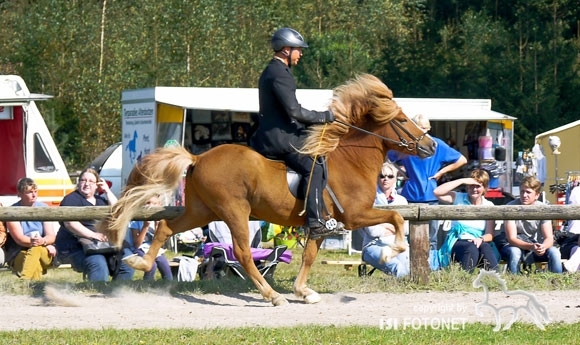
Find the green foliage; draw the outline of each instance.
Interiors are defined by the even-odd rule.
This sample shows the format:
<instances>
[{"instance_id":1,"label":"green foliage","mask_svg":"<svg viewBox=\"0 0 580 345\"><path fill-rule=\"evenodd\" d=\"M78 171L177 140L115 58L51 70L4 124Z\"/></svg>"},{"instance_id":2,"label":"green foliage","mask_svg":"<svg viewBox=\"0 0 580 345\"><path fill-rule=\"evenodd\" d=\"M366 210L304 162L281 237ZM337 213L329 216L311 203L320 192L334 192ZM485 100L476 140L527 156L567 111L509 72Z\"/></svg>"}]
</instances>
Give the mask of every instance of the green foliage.
<instances>
[{"instance_id":1,"label":"green foliage","mask_svg":"<svg viewBox=\"0 0 580 345\"><path fill-rule=\"evenodd\" d=\"M284 327L281 320L281 327L274 329L263 327L250 327L230 329L226 328L217 328L200 330L184 329L161 330L157 329L119 330L110 329L98 330L51 330L47 331L31 330L8 332L0 332L0 340L4 345L24 344L205 344L341 344L431 344L472 344L476 343L499 344L557 344L570 343L570 339L575 339L578 324L560 324L550 325L545 331L541 331L531 324L516 324L508 331L493 333L487 324L468 324L462 330L408 329L400 331L382 329L378 326L349 326L345 327L329 326L301 326L298 332L296 327Z\"/></svg>"},{"instance_id":2,"label":"green foliage","mask_svg":"<svg viewBox=\"0 0 580 345\"><path fill-rule=\"evenodd\" d=\"M372 73L382 78L394 91L397 97L491 98L495 110L517 117L515 149L530 147L535 135L579 118L580 100L576 95L580 85L578 23L580 11L576 0L518 0L510 2L485 1L367 0L363 1L245 0L216 1L150 0L106 0L94 1L64 0L10 1L0 1L0 14L3 23L0 27L0 71L22 75L32 91L53 94L56 99L42 106L43 114L49 116L49 127L70 169L83 167L103 149L120 138L120 95L123 90L159 86L256 87L259 75L270 57L269 37L278 27L292 26L302 33L311 47L305 51L301 64L294 70L300 88L333 88L360 72Z\"/></svg>"}]
</instances>

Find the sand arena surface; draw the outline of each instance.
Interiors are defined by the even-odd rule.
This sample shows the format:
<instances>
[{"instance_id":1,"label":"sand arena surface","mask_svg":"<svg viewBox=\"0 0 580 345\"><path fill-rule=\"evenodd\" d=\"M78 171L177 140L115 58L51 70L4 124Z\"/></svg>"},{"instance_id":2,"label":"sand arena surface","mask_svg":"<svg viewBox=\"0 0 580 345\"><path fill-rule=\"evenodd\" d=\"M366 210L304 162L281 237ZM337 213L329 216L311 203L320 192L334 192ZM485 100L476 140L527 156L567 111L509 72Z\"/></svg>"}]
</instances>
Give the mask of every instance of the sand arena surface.
<instances>
[{"instance_id":1,"label":"sand arena surface","mask_svg":"<svg viewBox=\"0 0 580 345\"><path fill-rule=\"evenodd\" d=\"M282 307L274 307L258 294L248 293L225 295L211 294L197 295L193 294L171 295L166 291L135 292L121 288L108 295L71 292L58 287L47 286L42 297L17 296L5 295L0 299L0 313L3 317L0 330L37 329L92 329L115 328L122 329L145 328L191 328L240 327L246 326L285 327L307 324L346 326L350 325L383 326L397 324L401 327L405 324L409 327L436 327L443 324L450 324L459 327L464 323L481 322L490 323L490 331L495 323L495 314L490 308L482 309L483 317L476 314L475 306L484 299L483 291L465 293L423 292L404 294L382 293L357 294L351 293L322 294L322 302L308 306L291 294L286 294L289 304ZM531 292L538 302L546 307L552 322L580 322L580 291L570 291L551 291ZM507 296L502 292L490 292L489 302L497 306L523 306L528 302L525 296ZM532 317L526 312L520 312L519 322L533 322ZM511 314L508 309L501 314L506 323ZM376 313L369 313L369 309L374 309Z\"/></svg>"}]
</instances>

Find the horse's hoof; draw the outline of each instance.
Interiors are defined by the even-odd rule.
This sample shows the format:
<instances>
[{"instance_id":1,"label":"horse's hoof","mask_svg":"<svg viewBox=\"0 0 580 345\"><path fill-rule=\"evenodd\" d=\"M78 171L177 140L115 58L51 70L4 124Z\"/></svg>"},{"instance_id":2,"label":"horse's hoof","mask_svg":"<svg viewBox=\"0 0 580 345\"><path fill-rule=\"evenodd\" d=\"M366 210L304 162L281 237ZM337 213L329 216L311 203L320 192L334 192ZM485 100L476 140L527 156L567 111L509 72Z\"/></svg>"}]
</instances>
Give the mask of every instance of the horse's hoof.
<instances>
[{"instance_id":1,"label":"horse's hoof","mask_svg":"<svg viewBox=\"0 0 580 345\"><path fill-rule=\"evenodd\" d=\"M321 301L321 299L320 295L316 292L313 291L312 293L306 296L304 296L304 301L308 304L315 304Z\"/></svg>"},{"instance_id":2,"label":"horse's hoof","mask_svg":"<svg viewBox=\"0 0 580 345\"><path fill-rule=\"evenodd\" d=\"M136 254L134 254L123 258L122 261L131 267L135 269L140 270L147 271L146 268L146 262L143 258Z\"/></svg>"},{"instance_id":3,"label":"horse's hoof","mask_svg":"<svg viewBox=\"0 0 580 345\"><path fill-rule=\"evenodd\" d=\"M281 306L288 305L289 303L286 298L281 295L278 295L272 299L272 304L275 306Z\"/></svg>"}]
</instances>

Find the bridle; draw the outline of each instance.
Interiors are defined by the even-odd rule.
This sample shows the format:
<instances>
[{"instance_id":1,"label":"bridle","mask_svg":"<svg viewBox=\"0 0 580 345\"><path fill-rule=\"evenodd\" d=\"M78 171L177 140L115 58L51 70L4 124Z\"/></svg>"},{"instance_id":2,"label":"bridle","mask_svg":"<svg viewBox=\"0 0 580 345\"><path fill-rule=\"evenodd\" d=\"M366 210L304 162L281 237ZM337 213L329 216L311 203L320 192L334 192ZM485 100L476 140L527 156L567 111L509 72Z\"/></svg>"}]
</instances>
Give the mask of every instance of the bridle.
<instances>
[{"instance_id":1,"label":"bridle","mask_svg":"<svg viewBox=\"0 0 580 345\"><path fill-rule=\"evenodd\" d=\"M430 154L418 144L428 133L424 133L420 136L416 137L413 135L401 124L399 120L393 119L388 122L399 138L399 141L394 140L380 135L350 124L337 120L335 122L357 130L362 132L379 138L383 140L391 142L401 147L405 148L409 151L420 151L424 153ZM408 136L412 138L412 141L407 141L401 134L401 130Z\"/></svg>"}]
</instances>

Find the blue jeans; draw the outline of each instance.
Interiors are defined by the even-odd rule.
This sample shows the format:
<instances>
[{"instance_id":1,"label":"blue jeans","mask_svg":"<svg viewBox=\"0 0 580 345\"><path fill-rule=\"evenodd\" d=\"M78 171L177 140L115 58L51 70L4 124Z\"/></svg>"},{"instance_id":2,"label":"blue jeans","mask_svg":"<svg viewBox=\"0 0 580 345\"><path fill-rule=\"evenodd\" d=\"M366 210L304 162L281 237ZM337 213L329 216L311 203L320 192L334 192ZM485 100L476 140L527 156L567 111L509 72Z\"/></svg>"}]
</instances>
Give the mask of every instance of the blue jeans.
<instances>
[{"instance_id":1,"label":"blue jeans","mask_svg":"<svg viewBox=\"0 0 580 345\"><path fill-rule=\"evenodd\" d=\"M384 273L393 275L399 278L409 275L410 269L409 250L404 251L392 259L387 263L380 264L381 255L382 249L389 245L377 240L375 244L370 244L363 249L362 256L363 261L384 272Z\"/></svg>"},{"instance_id":2,"label":"blue jeans","mask_svg":"<svg viewBox=\"0 0 580 345\"><path fill-rule=\"evenodd\" d=\"M75 271L84 273L89 282L96 282L100 281L107 282L109 279L109 269L105 256L98 254L86 256L82 248L74 250L59 252L58 255L58 261L61 263L70 264ZM115 278L118 280L129 280L132 278L133 272L132 268L123 263L120 268L118 276Z\"/></svg>"},{"instance_id":3,"label":"blue jeans","mask_svg":"<svg viewBox=\"0 0 580 345\"><path fill-rule=\"evenodd\" d=\"M482 267L487 270L497 270L498 262L493 249L490 243L486 242L481 243L479 249L472 241L458 240L452 248L451 256L454 261L459 262L464 270L472 273L476 267Z\"/></svg>"},{"instance_id":4,"label":"blue jeans","mask_svg":"<svg viewBox=\"0 0 580 345\"><path fill-rule=\"evenodd\" d=\"M520 269L519 269L523 254L523 251L518 247L508 245L501 248L500 252L503 259L507 261L508 268L510 272L515 274L520 273ZM548 262L548 271L555 273L562 273L562 265L560 255L560 251L554 247L550 247L543 256L539 256L532 252L534 262Z\"/></svg>"},{"instance_id":5,"label":"blue jeans","mask_svg":"<svg viewBox=\"0 0 580 345\"><path fill-rule=\"evenodd\" d=\"M132 280L135 270L131 267L123 262L122 263L120 267L119 272L115 280ZM123 248L123 257L133 254L129 248Z\"/></svg>"}]
</instances>

